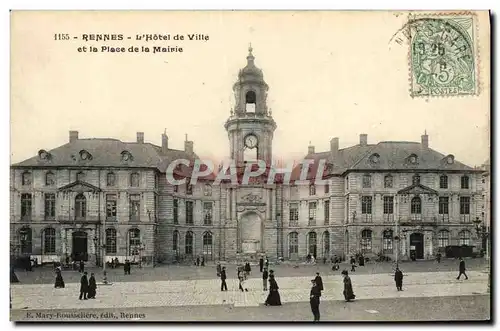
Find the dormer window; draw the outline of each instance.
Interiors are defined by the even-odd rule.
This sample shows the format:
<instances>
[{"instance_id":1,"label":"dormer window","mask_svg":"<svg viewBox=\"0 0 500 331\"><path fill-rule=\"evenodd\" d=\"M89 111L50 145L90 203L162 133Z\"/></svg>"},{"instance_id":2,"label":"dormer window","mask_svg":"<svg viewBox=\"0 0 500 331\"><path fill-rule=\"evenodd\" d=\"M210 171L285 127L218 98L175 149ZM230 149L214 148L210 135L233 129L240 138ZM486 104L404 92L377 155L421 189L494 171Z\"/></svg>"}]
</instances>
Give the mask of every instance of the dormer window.
<instances>
[{"instance_id":1,"label":"dormer window","mask_svg":"<svg viewBox=\"0 0 500 331\"><path fill-rule=\"evenodd\" d=\"M51 159L51 154L44 150L40 150L38 153L39 158L42 160L47 161Z\"/></svg>"},{"instance_id":2,"label":"dormer window","mask_svg":"<svg viewBox=\"0 0 500 331\"><path fill-rule=\"evenodd\" d=\"M410 164L416 165L418 163L418 159L417 155L413 154L409 156L408 160Z\"/></svg>"},{"instance_id":3,"label":"dormer window","mask_svg":"<svg viewBox=\"0 0 500 331\"><path fill-rule=\"evenodd\" d=\"M380 155L376 153L370 156L370 162L373 164L378 164L380 161Z\"/></svg>"},{"instance_id":4,"label":"dormer window","mask_svg":"<svg viewBox=\"0 0 500 331\"><path fill-rule=\"evenodd\" d=\"M80 156L81 160L87 161L92 160L92 155L88 152L85 150L81 150L80 152Z\"/></svg>"},{"instance_id":5,"label":"dormer window","mask_svg":"<svg viewBox=\"0 0 500 331\"><path fill-rule=\"evenodd\" d=\"M121 154L122 161L126 162L134 160L133 159L132 155L131 153L127 151L123 151Z\"/></svg>"}]
</instances>

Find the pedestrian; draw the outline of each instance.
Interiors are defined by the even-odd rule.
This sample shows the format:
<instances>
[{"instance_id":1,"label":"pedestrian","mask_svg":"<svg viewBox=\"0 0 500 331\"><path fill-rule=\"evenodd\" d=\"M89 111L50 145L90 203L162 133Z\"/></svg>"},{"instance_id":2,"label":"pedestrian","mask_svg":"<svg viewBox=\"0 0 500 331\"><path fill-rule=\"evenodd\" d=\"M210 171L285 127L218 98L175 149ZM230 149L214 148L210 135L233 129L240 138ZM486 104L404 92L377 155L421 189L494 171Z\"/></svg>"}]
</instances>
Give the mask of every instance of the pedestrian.
<instances>
[{"instance_id":1,"label":"pedestrian","mask_svg":"<svg viewBox=\"0 0 500 331\"><path fill-rule=\"evenodd\" d=\"M248 289L246 287L244 274L243 273L239 273L238 277L239 281L239 290L248 292Z\"/></svg>"},{"instance_id":2,"label":"pedestrian","mask_svg":"<svg viewBox=\"0 0 500 331\"><path fill-rule=\"evenodd\" d=\"M441 253L437 253L436 257L437 263L440 263L441 261Z\"/></svg>"},{"instance_id":3,"label":"pedestrian","mask_svg":"<svg viewBox=\"0 0 500 331\"><path fill-rule=\"evenodd\" d=\"M278 291L279 287L275 279L274 273L272 269L269 272L269 293L265 303L266 306L270 305L271 306L280 306L281 304L280 296Z\"/></svg>"},{"instance_id":4,"label":"pedestrian","mask_svg":"<svg viewBox=\"0 0 500 331\"><path fill-rule=\"evenodd\" d=\"M343 294L346 302L350 302L353 299L355 299L355 295L354 295L351 281L349 276L348 275L348 271L343 269L342 274L344 277L343 281L344 285L344 289Z\"/></svg>"},{"instance_id":5,"label":"pedestrian","mask_svg":"<svg viewBox=\"0 0 500 331\"><path fill-rule=\"evenodd\" d=\"M356 268L355 259L353 258L351 258L351 272L355 272L356 271L355 268Z\"/></svg>"},{"instance_id":6,"label":"pedestrian","mask_svg":"<svg viewBox=\"0 0 500 331\"><path fill-rule=\"evenodd\" d=\"M87 295L89 287L89 285L87 277L87 272L84 272L81 278L80 285L81 283L80 290L80 294L79 298L81 301L83 297L83 300L87 300Z\"/></svg>"},{"instance_id":7,"label":"pedestrian","mask_svg":"<svg viewBox=\"0 0 500 331\"><path fill-rule=\"evenodd\" d=\"M266 268L264 268L263 271L262 275L263 281L263 291L267 291L268 276L268 272Z\"/></svg>"},{"instance_id":8,"label":"pedestrian","mask_svg":"<svg viewBox=\"0 0 500 331\"><path fill-rule=\"evenodd\" d=\"M359 257L359 266L364 266L365 261L364 258L363 254L360 254Z\"/></svg>"},{"instance_id":9,"label":"pedestrian","mask_svg":"<svg viewBox=\"0 0 500 331\"><path fill-rule=\"evenodd\" d=\"M245 276L247 279L250 274L251 270L250 263L248 262L246 262L244 269L245 273Z\"/></svg>"},{"instance_id":10,"label":"pedestrian","mask_svg":"<svg viewBox=\"0 0 500 331\"><path fill-rule=\"evenodd\" d=\"M221 272L220 270L221 287L221 291L227 291L226 277L227 279L225 267L222 267Z\"/></svg>"},{"instance_id":11,"label":"pedestrian","mask_svg":"<svg viewBox=\"0 0 500 331\"><path fill-rule=\"evenodd\" d=\"M91 275L89 279L88 297L90 299L95 299L96 293L96 287L97 289L96 281L94 275L94 273L91 273Z\"/></svg>"},{"instance_id":12,"label":"pedestrian","mask_svg":"<svg viewBox=\"0 0 500 331\"><path fill-rule=\"evenodd\" d=\"M321 278L319 271L318 273L317 271L316 276L314 280L316 284L316 285L319 289L319 291L323 291L324 289L323 285L322 276Z\"/></svg>"},{"instance_id":13,"label":"pedestrian","mask_svg":"<svg viewBox=\"0 0 500 331\"><path fill-rule=\"evenodd\" d=\"M459 270L459 274L457 278L457 280L459 280L462 274L466 277L466 280L468 280L468 277L465 272L466 271L465 262L461 257L460 259Z\"/></svg>"},{"instance_id":14,"label":"pedestrian","mask_svg":"<svg viewBox=\"0 0 500 331\"><path fill-rule=\"evenodd\" d=\"M264 261L263 257L260 257L259 262L259 268L261 273L263 272L264 262Z\"/></svg>"},{"instance_id":15,"label":"pedestrian","mask_svg":"<svg viewBox=\"0 0 500 331\"><path fill-rule=\"evenodd\" d=\"M312 281L311 279L312 287L310 293L310 304L311 308L314 318L314 322L319 321L320 321L320 313L319 308L321 293L321 291L318 285L315 280L314 278Z\"/></svg>"},{"instance_id":16,"label":"pedestrian","mask_svg":"<svg viewBox=\"0 0 500 331\"><path fill-rule=\"evenodd\" d=\"M395 273L395 280L396 286L398 291L402 291L403 275L403 274L397 266Z\"/></svg>"},{"instance_id":17,"label":"pedestrian","mask_svg":"<svg viewBox=\"0 0 500 331\"><path fill-rule=\"evenodd\" d=\"M65 284L63 279L61 270L58 266L58 268L56 268L56 278L54 287L57 288L65 288Z\"/></svg>"},{"instance_id":18,"label":"pedestrian","mask_svg":"<svg viewBox=\"0 0 500 331\"><path fill-rule=\"evenodd\" d=\"M199 255L196 259L196 263L195 261L196 266L199 266L200 264L200 260Z\"/></svg>"},{"instance_id":19,"label":"pedestrian","mask_svg":"<svg viewBox=\"0 0 500 331\"><path fill-rule=\"evenodd\" d=\"M203 255L201 258L201 266L204 267L205 265L205 260Z\"/></svg>"},{"instance_id":20,"label":"pedestrian","mask_svg":"<svg viewBox=\"0 0 500 331\"><path fill-rule=\"evenodd\" d=\"M220 277L221 275L221 270L222 270L220 262L218 262L216 266L216 273L217 277Z\"/></svg>"},{"instance_id":21,"label":"pedestrian","mask_svg":"<svg viewBox=\"0 0 500 331\"><path fill-rule=\"evenodd\" d=\"M266 255L265 259L265 263L264 261L265 268L269 270L269 261Z\"/></svg>"},{"instance_id":22,"label":"pedestrian","mask_svg":"<svg viewBox=\"0 0 500 331\"><path fill-rule=\"evenodd\" d=\"M84 272L84 266L85 268L84 261L82 260L80 260L79 267L79 272L82 273Z\"/></svg>"}]
</instances>

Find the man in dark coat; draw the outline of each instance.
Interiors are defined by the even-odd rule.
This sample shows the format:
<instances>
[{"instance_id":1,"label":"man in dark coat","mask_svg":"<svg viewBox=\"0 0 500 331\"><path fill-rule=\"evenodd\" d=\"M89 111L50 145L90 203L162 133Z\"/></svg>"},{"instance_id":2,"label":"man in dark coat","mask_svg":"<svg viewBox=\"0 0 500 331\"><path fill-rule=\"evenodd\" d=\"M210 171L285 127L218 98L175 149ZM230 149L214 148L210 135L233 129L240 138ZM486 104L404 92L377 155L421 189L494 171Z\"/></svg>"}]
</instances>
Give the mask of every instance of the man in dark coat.
<instances>
[{"instance_id":1,"label":"man in dark coat","mask_svg":"<svg viewBox=\"0 0 500 331\"><path fill-rule=\"evenodd\" d=\"M61 269L60 268L56 268L56 273L55 288L65 288L65 284L61 273Z\"/></svg>"},{"instance_id":2,"label":"man in dark coat","mask_svg":"<svg viewBox=\"0 0 500 331\"><path fill-rule=\"evenodd\" d=\"M79 271L80 273L84 272L84 262L82 259L79 264Z\"/></svg>"},{"instance_id":3,"label":"man in dark coat","mask_svg":"<svg viewBox=\"0 0 500 331\"><path fill-rule=\"evenodd\" d=\"M344 289L343 294L346 302L350 302L353 299L355 299L355 295L354 295L351 281L349 276L348 275L348 271L343 269L342 274L344 277L343 284L344 282Z\"/></svg>"},{"instance_id":4,"label":"man in dark coat","mask_svg":"<svg viewBox=\"0 0 500 331\"><path fill-rule=\"evenodd\" d=\"M465 272L466 268L465 266L465 262L461 257L460 259L459 270L459 274L457 278L457 280L459 280L462 274L466 277L466 281L468 278L468 277Z\"/></svg>"},{"instance_id":5,"label":"man in dark coat","mask_svg":"<svg viewBox=\"0 0 500 331\"><path fill-rule=\"evenodd\" d=\"M319 308L321 293L321 291L318 285L315 280L311 280L312 286L310 293L310 304L311 308L314 318L314 322L319 321L320 321L320 313Z\"/></svg>"},{"instance_id":6,"label":"man in dark coat","mask_svg":"<svg viewBox=\"0 0 500 331\"><path fill-rule=\"evenodd\" d=\"M227 291L226 277L227 279L225 267L222 267L222 269L220 273L221 285L221 291Z\"/></svg>"},{"instance_id":7,"label":"man in dark coat","mask_svg":"<svg viewBox=\"0 0 500 331\"><path fill-rule=\"evenodd\" d=\"M83 297L84 300L87 300L87 295L89 287L89 285L87 277L87 272L84 272L83 276L82 274L80 285L81 283L80 290L80 294L79 298L81 301Z\"/></svg>"},{"instance_id":8,"label":"man in dark coat","mask_svg":"<svg viewBox=\"0 0 500 331\"><path fill-rule=\"evenodd\" d=\"M95 299L96 293L96 287L97 289L96 281L94 275L94 273L91 273L91 275L89 279L88 296L89 299Z\"/></svg>"},{"instance_id":9,"label":"man in dark coat","mask_svg":"<svg viewBox=\"0 0 500 331\"><path fill-rule=\"evenodd\" d=\"M204 267L205 265L205 260L203 256L201 258L201 266Z\"/></svg>"},{"instance_id":10,"label":"man in dark coat","mask_svg":"<svg viewBox=\"0 0 500 331\"><path fill-rule=\"evenodd\" d=\"M395 275L395 280L396 286L398 291L402 291L403 275L402 271L398 268L396 268Z\"/></svg>"},{"instance_id":11,"label":"man in dark coat","mask_svg":"<svg viewBox=\"0 0 500 331\"><path fill-rule=\"evenodd\" d=\"M196 266L199 266L200 264L200 259L198 256L196 259L195 265L196 263Z\"/></svg>"},{"instance_id":12,"label":"man in dark coat","mask_svg":"<svg viewBox=\"0 0 500 331\"><path fill-rule=\"evenodd\" d=\"M262 277L263 279L263 291L267 291L268 276L268 272L267 269L263 269Z\"/></svg>"},{"instance_id":13,"label":"man in dark coat","mask_svg":"<svg viewBox=\"0 0 500 331\"><path fill-rule=\"evenodd\" d=\"M264 260L262 256L259 260L259 266L260 272L263 272Z\"/></svg>"},{"instance_id":14,"label":"man in dark coat","mask_svg":"<svg viewBox=\"0 0 500 331\"><path fill-rule=\"evenodd\" d=\"M322 278L319 273L318 271L316 274L315 280L314 278L315 283L319 290L319 291L323 291L324 290Z\"/></svg>"}]
</instances>

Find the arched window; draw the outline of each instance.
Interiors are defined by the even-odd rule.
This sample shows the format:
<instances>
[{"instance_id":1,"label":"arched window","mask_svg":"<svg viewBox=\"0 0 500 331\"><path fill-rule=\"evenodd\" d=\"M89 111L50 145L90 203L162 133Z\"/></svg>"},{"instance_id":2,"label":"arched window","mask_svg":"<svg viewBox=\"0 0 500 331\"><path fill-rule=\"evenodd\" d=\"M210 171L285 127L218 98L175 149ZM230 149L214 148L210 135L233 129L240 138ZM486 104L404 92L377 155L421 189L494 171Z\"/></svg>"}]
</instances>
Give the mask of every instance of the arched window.
<instances>
[{"instance_id":1,"label":"arched window","mask_svg":"<svg viewBox=\"0 0 500 331\"><path fill-rule=\"evenodd\" d=\"M117 250L117 234L115 229L113 228L110 228L106 229L106 242L105 247L106 245L106 253L109 254L116 254Z\"/></svg>"},{"instance_id":2,"label":"arched window","mask_svg":"<svg viewBox=\"0 0 500 331\"><path fill-rule=\"evenodd\" d=\"M465 175L461 177L461 189L469 189L469 177Z\"/></svg>"},{"instance_id":3,"label":"arched window","mask_svg":"<svg viewBox=\"0 0 500 331\"><path fill-rule=\"evenodd\" d=\"M467 245L465 246L470 246L470 239L471 235L469 231L468 230L464 230L459 233L459 244L460 246Z\"/></svg>"},{"instance_id":4,"label":"arched window","mask_svg":"<svg viewBox=\"0 0 500 331\"><path fill-rule=\"evenodd\" d=\"M188 231L185 236L185 254L188 255L193 255L194 247L193 233L190 231Z\"/></svg>"},{"instance_id":5,"label":"arched window","mask_svg":"<svg viewBox=\"0 0 500 331\"><path fill-rule=\"evenodd\" d=\"M84 181L85 179L85 173L81 171L77 173L76 176L76 180L79 181Z\"/></svg>"},{"instance_id":6,"label":"arched window","mask_svg":"<svg viewBox=\"0 0 500 331\"><path fill-rule=\"evenodd\" d=\"M22 173L22 184L23 186L27 186L31 185L32 181L32 176L30 172L27 171Z\"/></svg>"},{"instance_id":7,"label":"arched window","mask_svg":"<svg viewBox=\"0 0 500 331\"><path fill-rule=\"evenodd\" d=\"M393 179L392 175L389 174L384 177L384 187L387 188L392 188L393 186Z\"/></svg>"},{"instance_id":8,"label":"arched window","mask_svg":"<svg viewBox=\"0 0 500 331\"><path fill-rule=\"evenodd\" d=\"M54 228L45 228L43 232L43 243L44 241L43 250L44 254L55 254L56 252L56 232Z\"/></svg>"},{"instance_id":9,"label":"arched window","mask_svg":"<svg viewBox=\"0 0 500 331\"><path fill-rule=\"evenodd\" d=\"M245 108L246 112L254 113L256 108L256 93L253 91L248 91L245 96L245 104L246 102Z\"/></svg>"},{"instance_id":10,"label":"arched window","mask_svg":"<svg viewBox=\"0 0 500 331\"><path fill-rule=\"evenodd\" d=\"M441 177L440 175L440 180L439 184L441 189L447 189L448 187L448 176L444 175L442 175Z\"/></svg>"},{"instance_id":11,"label":"arched window","mask_svg":"<svg viewBox=\"0 0 500 331\"><path fill-rule=\"evenodd\" d=\"M203 251L203 255L207 257L207 258L211 260L213 256L213 238L212 233L208 232L205 232L203 235L203 248L202 246Z\"/></svg>"},{"instance_id":12,"label":"arched window","mask_svg":"<svg viewBox=\"0 0 500 331\"><path fill-rule=\"evenodd\" d=\"M51 186L55 184L55 177L53 173L49 171L48 173L47 171L45 178L45 182L46 186Z\"/></svg>"},{"instance_id":13,"label":"arched window","mask_svg":"<svg viewBox=\"0 0 500 331\"><path fill-rule=\"evenodd\" d=\"M414 220L421 220L422 206L420 197L413 197L411 201L411 219Z\"/></svg>"},{"instance_id":14,"label":"arched window","mask_svg":"<svg viewBox=\"0 0 500 331\"><path fill-rule=\"evenodd\" d=\"M116 175L112 172L111 172L107 174L107 186L115 186L116 179Z\"/></svg>"},{"instance_id":15,"label":"arched window","mask_svg":"<svg viewBox=\"0 0 500 331\"><path fill-rule=\"evenodd\" d=\"M315 232L309 232L308 237L308 254L310 254L316 258L318 257L317 254L317 236Z\"/></svg>"},{"instance_id":16,"label":"arched window","mask_svg":"<svg viewBox=\"0 0 500 331\"><path fill-rule=\"evenodd\" d=\"M361 250L363 253L367 253L372 251L372 231L367 229L366 229L362 231L361 236Z\"/></svg>"},{"instance_id":17,"label":"arched window","mask_svg":"<svg viewBox=\"0 0 500 331\"><path fill-rule=\"evenodd\" d=\"M446 230L440 230L438 234L438 247L440 248L444 248L448 246L449 244L449 232Z\"/></svg>"},{"instance_id":18,"label":"arched window","mask_svg":"<svg viewBox=\"0 0 500 331\"><path fill-rule=\"evenodd\" d=\"M130 186L133 187L139 187L139 174L137 173L132 173L130 176Z\"/></svg>"},{"instance_id":19,"label":"arched window","mask_svg":"<svg viewBox=\"0 0 500 331\"><path fill-rule=\"evenodd\" d=\"M24 227L19 230L20 247L20 253L23 254L31 254L32 252L32 229L28 227Z\"/></svg>"},{"instance_id":20,"label":"arched window","mask_svg":"<svg viewBox=\"0 0 500 331\"><path fill-rule=\"evenodd\" d=\"M132 228L134 229L129 229L128 233L129 241L129 254L130 256L139 255L139 252L141 248L140 234L140 230L136 228Z\"/></svg>"},{"instance_id":21,"label":"arched window","mask_svg":"<svg viewBox=\"0 0 500 331\"><path fill-rule=\"evenodd\" d=\"M296 232L291 232L288 236L289 256L289 258L297 257L298 251L298 233Z\"/></svg>"},{"instance_id":22,"label":"arched window","mask_svg":"<svg viewBox=\"0 0 500 331\"><path fill-rule=\"evenodd\" d=\"M323 234L323 257L328 258L330 255L330 235L328 231L325 231Z\"/></svg>"},{"instance_id":23,"label":"arched window","mask_svg":"<svg viewBox=\"0 0 500 331\"><path fill-rule=\"evenodd\" d=\"M204 189L204 195L207 196L211 196L212 194L212 186L209 184L205 184Z\"/></svg>"},{"instance_id":24,"label":"arched window","mask_svg":"<svg viewBox=\"0 0 500 331\"><path fill-rule=\"evenodd\" d=\"M180 252L179 249L179 233L176 229L173 233L173 250L175 254L175 256L178 256Z\"/></svg>"},{"instance_id":25,"label":"arched window","mask_svg":"<svg viewBox=\"0 0 500 331\"><path fill-rule=\"evenodd\" d=\"M385 230L383 233L383 249L384 253L389 254L387 253L392 253L393 249L393 231L391 230Z\"/></svg>"},{"instance_id":26,"label":"arched window","mask_svg":"<svg viewBox=\"0 0 500 331\"><path fill-rule=\"evenodd\" d=\"M75 199L75 218L78 219L85 219L86 215L86 197L81 193L77 195Z\"/></svg>"}]
</instances>

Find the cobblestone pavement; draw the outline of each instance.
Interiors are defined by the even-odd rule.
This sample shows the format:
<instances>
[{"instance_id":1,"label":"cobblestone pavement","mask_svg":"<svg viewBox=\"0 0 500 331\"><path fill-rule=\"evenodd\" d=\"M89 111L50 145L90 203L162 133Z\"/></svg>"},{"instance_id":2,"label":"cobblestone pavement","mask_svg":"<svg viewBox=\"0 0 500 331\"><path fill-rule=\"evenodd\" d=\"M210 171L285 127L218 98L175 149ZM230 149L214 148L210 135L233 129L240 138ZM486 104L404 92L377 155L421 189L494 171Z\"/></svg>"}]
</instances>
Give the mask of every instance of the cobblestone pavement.
<instances>
[{"instance_id":1,"label":"cobblestone pavement","mask_svg":"<svg viewBox=\"0 0 500 331\"><path fill-rule=\"evenodd\" d=\"M107 309L87 309L83 308L76 310L12 310L10 318L15 321L28 321L32 322L62 320L72 321L76 320L93 322L104 321L175 321L180 322L203 321L251 321L255 322L270 321L312 321L312 316L309 303L287 303L279 307L234 307L229 305L223 306L189 306ZM334 301L320 302L321 321L434 321L471 320L486 321L490 319L490 297L485 295L475 295L473 296L438 297L402 298L378 299L359 300L349 303L341 301Z\"/></svg>"},{"instance_id":2,"label":"cobblestone pavement","mask_svg":"<svg viewBox=\"0 0 500 331\"><path fill-rule=\"evenodd\" d=\"M78 301L79 283L66 283L65 289L54 289L52 284L11 285L12 309L34 309L119 308L221 305L232 305L236 307L252 307L264 303L267 293L262 290L262 280L258 278L250 278L247 282L248 292L237 291L238 285L236 279L227 279L229 291L220 292L220 280L214 279L140 282L119 282L112 285L103 285L98 287L97 300ZM392 274L356 274L351 276L355 293L358 299L370 299L457 296L483 294L487 293L487 273L479 271L468 271L469 280L456 280L457 272L439 272L407 273L404 279L404 291L400 292L396 291ZM310 281L314 275L298 277L283 277L281 273L275 273L279 284L282 303L309 302ZM322 296L322 302L342 300L343 283L340 274L323 277L325 290Z\"/></svg>"},{"instance_id":3,"label":"cobblestone pavement","mask_svg":"<svg viewBox=\"0 0 500 331\"><path fill-rule=\"evenodd\" d=\"M132 267L131 275L124 275L123 268L115 269L107 269L107 278L114 283L118 282L143 281L180 280L213 279L216 273L214 264L213 263L203 267L177 265L164 265L155 268L149 267L140 268L136 266ZM297 265L291 264L271 265L271 267L277 274L291 276L306 276L313 275L317 270L323 275L327 275L338 274L331 271L331 266L321 262L315 265L306 265L302 263ZM441 264L434 261L403 262L400 265L402 271L411 273L416 272L431 272L458 271L458 260L452 259L444 259ZM53 284L55 277L52 267L40 267L31 272L17 270L16 273L22 284ZM355 274L367 274L388 273L392 272L393 264L388 262L381 263L369 262L363 267L358 267ZM466 265L468 270L485 270L487 263L484 259L466 259ZM65 282L79 282L81 274L76 271L63 271L63 275ZM236 265L226 265L228 277L236 277ZM102 269L98 268L88 268L86 271L95 273L98 280L102 280ZM258 275L258 264L252 267L252 274ZM340 268L350 270L349 264L341 264Z\"/></svg>"}]
</instances>

